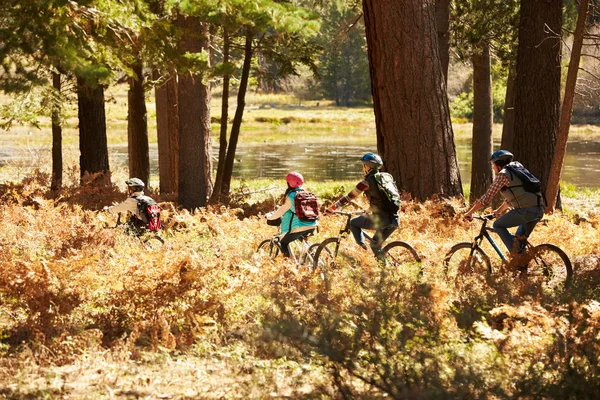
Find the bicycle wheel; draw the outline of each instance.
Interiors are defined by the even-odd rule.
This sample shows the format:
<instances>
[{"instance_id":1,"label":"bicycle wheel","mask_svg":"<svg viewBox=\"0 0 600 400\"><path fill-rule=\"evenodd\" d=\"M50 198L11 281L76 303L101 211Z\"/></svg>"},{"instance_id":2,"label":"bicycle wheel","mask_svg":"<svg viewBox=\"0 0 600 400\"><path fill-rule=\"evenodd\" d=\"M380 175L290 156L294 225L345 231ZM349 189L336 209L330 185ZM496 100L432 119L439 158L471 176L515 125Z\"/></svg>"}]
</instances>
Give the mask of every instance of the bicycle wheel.
<instances>
[{"instance_id":1,"label":"bicycle wheel","mask_svg":"<svg viewBox=\"0 0 600 400\"><path fill-rule=\"evenodd\" d=\"M319 244L315 251L313 263L313 270L317 270L328 271L335 265L335 258L337 253L336 249L338 245L338 238L333 237L325 240Z\"/></svg>"},{"instance_id":2,"label":"bicycle wheel","mask_svg":"<svg viewBox=\"0 0 600 400\"><path fill-rule=\"evenodd\" d=\"M463 285L468 285L470 280L480 281L486 279L492 272L492 267L489 257L479 246L469 242L462 242L453 246L446 256L443 262L445 275L448 281Z\"/></svg>"},{"instance_id":3,"label":"bicycle wheel","mask_svg":"<svg viewBox=\"0 0 600 400\"><path fill-rule=\"evenodd\" d=\"M422 274L421 267L421 260L415 249L407 243L400 241L395 241L388 244L382 249L382 253L384 254L386 265L391 267L398 268L403 267L412 270L411 266L415 268L418 275Z\"/></svg>"},{"instance_id":4,"label":"bicycle wheel","mask_svg":"<svg viewBox=\"0 0 600 400\"><path fill-rule=\"evenodd\" d=\"M529 254L527 266L527 279L535 281L550 289L555 289L563 285L565 288L569 286L572 280L573 274L573 270L572 265L567 255L559 247L549 244L541 244L529 250Z\"/></svg>"},{"instance_id":5,"label":"bicycle wheel","mask_svg":"<svg viewBox=\"0 0 600 400\"><path fill-rule=\"evenodd\" d=\"M280 252L279 244L272 239L267 239L262 241L257 248L256 253L260 256L265 256L274 259Z\"/></svg>"},{"instance_id":6,"label":"bicycle wheel","mask_svg":"<svg viewBox=\"0 0 600 400\"><path fill-rule=\"evenodd\" d=\"M143 237L140 237L141 243L142 241L143 246L149 250L158 250L162 248L164 246L165 242L163 238L157 234L152 234L148 235L144 235Z\"/></svg>"}]
</instances>

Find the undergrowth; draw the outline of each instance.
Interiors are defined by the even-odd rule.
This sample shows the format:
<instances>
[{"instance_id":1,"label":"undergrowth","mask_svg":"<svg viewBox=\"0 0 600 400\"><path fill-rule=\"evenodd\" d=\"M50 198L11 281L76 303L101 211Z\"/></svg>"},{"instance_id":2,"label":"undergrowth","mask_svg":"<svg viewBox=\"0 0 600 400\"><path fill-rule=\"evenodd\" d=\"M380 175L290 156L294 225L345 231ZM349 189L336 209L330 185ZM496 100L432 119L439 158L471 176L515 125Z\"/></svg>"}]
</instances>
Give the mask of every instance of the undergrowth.
<instances>
[{"instance_id":1,"label":"undergrowth","mask_svg":"<svg viewBox=\"0 0 600 400\"><path fill-rule=\"evenodd\" d=\"M423 278L378 266L370 255L349 240L345 243L355 262L330 271L330 289L323 290L310 272L287 261L259 258L253 253L260 241L274 234L274 228L264 224L264 214L276 205L277 190L257 193L250 182L241 185L231 206L210 206L191 213L162 202L165 246L152 251L117 227L110 215L96 210L126 197L117 187L99 188L93 179L83 185L68 186L60 193L48 192L49 176L37 173L20 182L0 184L0 339L0 397L85 397L144 395L160 389L177 398L291 397L380 398L596 398L600 390L600 348L596 340L600 332L599 273L599 215L592 213L580 220L558 213L546 217L531 237L532 243L551 242L565 249L575 266L575 281L571 289L548 293L505 271L488 285L449 286L443 278L441 260L454 243L470 240L479 228L476 222L463 221L464 202L460 199L417 202L405 196L400 217L400 229L391 237L412 243L424 260ZM313 187L325 203L350 189L350 181ZM338 216L323 217L315 242L336 234L343 222ZM188 384L175 384L177 374L186 377Z\"/></svg>"}]
</instances>

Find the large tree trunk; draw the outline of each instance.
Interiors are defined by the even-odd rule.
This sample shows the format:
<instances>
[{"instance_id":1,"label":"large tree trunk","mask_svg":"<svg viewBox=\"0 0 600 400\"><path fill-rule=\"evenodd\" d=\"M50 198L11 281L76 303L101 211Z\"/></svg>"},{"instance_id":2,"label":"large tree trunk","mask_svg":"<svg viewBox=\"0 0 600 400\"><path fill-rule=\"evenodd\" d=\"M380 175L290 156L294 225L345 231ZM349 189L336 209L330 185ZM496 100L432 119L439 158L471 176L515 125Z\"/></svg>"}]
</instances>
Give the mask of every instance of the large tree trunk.
<instances>
[{"instance_id":1,"label":"large tree trunk","mask_svg":"<svg viewBox=\"0 0 600 400\"><path fill-rule=\"evenodd\" d=\"M135 76L129 78L128 107L128 141L129 173L130 177L136 177L142 180L149 187L150 168L149 161L149 150L147 120L147 111L145 101L143 66L142 61L138 60L132 67Z\"/></svg>"},{"instance_id":2,"label":"large tree trunk","mask_svg":"<svg viewBox=\"0 0 600 400\"><path fill-rule=\"evenodd\" d=\"M210 87L202 83L202 76L188 73L179 74L178 88L179 108L179 204L189 210L204 206L212 192L211 160L212 148L210 134ZM208 25L203 23L196 17L190 17L178 16L177 23L183 34L180 45L180 52L200 53L203 49L207 49L208 37Z\"/></svg>"},{"instance_id":3,"label":"large tree trunk","mask_svg":"<svg viewBox=\"0 0 600 400\"><path fill-rule=\"evenodd\" d=\"M62 149L62 138L61 113L61 105L59 100L55 100L52 106L52 114L51 118L52 122L52 171L51 190L57 191L61 189L62 185L63 166ZM58 96L61 92L61 74L56 72L52 72L53 83L53 87L56 91Z\"/></svg>"},{"instance_id":4,"label":"large tree trunk","mask_svg":"<svg viewBox=\"0 0 600 400\"><path fill-rule=\"evenodd\" d=\"M492 170L489 161L489 157L492 152L493 148L492 126L493 120L493 103L491 73L491 63L489 45L485 45L481 54L472 56L473 72L473 82L474 98L473 121L472 152L472 167L470 191L470 200L472 202L482 196L492 182Z\"/></svg>"},{"instance_id":5,"label":"large tree trunk","mask_svg":"<svg viewBox=\"0 0 600 400\"><path fill-rule=\"evenodd\" d=\"M559 193L559 182L565 156L569 132L578 73L586 21L588 13L588 0L581 0L579 6L579 11L568 70L564 96L560 118L559 133L557 139L555 151L552 161L550 173L547 185L547 189L548 211L554 211Z\"/></svg>"},{"instance_id":6,"label":"large tree trunk","mask_svg":"<svg viewBox=\"0 0 600 400\"><path fill-rule=\"evenodd\" d=\"M220 135L218 163L214 189L213 194L210 201L217 204L221 199L223 192L223 184L227 150L228 143L227 139L228 123L229 94L230 84L230 76L229 72L225 72L223 79L221 110ZM228 29L223 26L223 64L226 65L229 63L229 52L230 42Z\"/></svg>"},{"instance_id":7,"label":"large tree trunk","mask_svg":"<svg viewBox=\"0 0 600 400\"><path fill-rule=\"evenodd\" d=\"M104 89L102 85L97 84L93 86L89 84L83 79L79 77L77 90L78 98L78 112L80 139L79 143L80 151L80 171L82 179L87 173L92 174L101 173L102 177L98 183L103 184L110 184L110 175L107 142L104 96Z\"/></svg>"},{"instance_id":8,"label":"large tree trunk","mask_svg":"<svg viewBox=\"0 0 600 400\"><path fill-rule=\"evenodd\" d=\"M159 189L161 195L176 195L178 191L179 159L179 122L178 107L177 74L175 69L171 66L166 80L159 86L155 88L157 131L158 149L159 177ZM158 74L154 77L158 80Z\"/></svg>"},{"instance_id":9,"label":"large tree trunk","mask_svg":"<svg viewBox=\"0 0 600 400\"><path fill-rule=\"evenodd\" d=\"M511 63L506 85L506 91L504 109L504 114L501 143L501 149L507 150L513 152L515 111L514 108L515 104L516 82L516 72L514 64Z\"/></svg>"},{"instance_id":10,"label":"large tree trunk","mask_svg":"<svg viewBox=\"0 0 600 400\"><path fill-rule=\"evenodd\" d=\"M561 71L561 38L556 36L561 33L562 9L562 0L522 0L520 10L519 41L516 72L517 70L516 87L514 139L513 145L515 158L539 178L545 188L549 177L551 161L554 152L559 123Z\"/></svg>"},{"instance_id":11,"label":"large tree trunk","mask_svg":"<svg viewBox=\"0 0 600 400\"><path fill-rule=\"evenodd\" d=\"M450 37L449 27L450 23L450 0L436 0L436 26L438 37L440 62L441 62L443 73L447 85L449 61Z\"/></svg>"},{"instance_id":12,"label":"large tree trunk","mask_svg":"<svg viewBox=\"0 0 600 400\"><path fill-rule=\"evenodd\" d=\"M378 151L385 161L385 167L396 179L400 188L421 199L425 199L433 195L452 196L462 194L462 189L449 111L445 81L439 57L437 33L435 23L435 4L433 0L363 0L377 134Z\"/></svg>"},{"instance_id":13,"label":"large tree trunk","mask_svg":"<svg viewBox=\"0 0 600 400\"><path fill-rule=\"evenodd\" d=\"M244 51L244 60L237 98L237 108L232 123L229 147L228 147L224 172L222 188L222 198L229 198L231 181L235 156L245 105L245 97L247 88L253 51L252 48L252 41L254 34L250 29L247 30Z\"/></svg>"}]
</instances>

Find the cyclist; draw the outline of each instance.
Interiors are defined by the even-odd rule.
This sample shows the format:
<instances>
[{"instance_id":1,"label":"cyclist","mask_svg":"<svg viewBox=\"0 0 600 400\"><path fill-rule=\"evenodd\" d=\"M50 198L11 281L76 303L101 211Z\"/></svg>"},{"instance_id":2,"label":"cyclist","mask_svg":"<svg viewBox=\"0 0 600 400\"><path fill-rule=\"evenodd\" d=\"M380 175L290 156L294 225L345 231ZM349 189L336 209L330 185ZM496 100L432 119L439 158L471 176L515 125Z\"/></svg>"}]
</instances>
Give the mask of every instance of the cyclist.
<instances>
[{"instance_id":1,"label":"cyclist","mask_svg":"<svg viewBox=\"0 0 600 400\"><path fill-rule=\"evenodd\" d=\"M370 243L370 247L374 254L379 258L383 242L398 228L398 216L397 212L393 212L385 211L382 206L382 196L374 176L379 171L383 165L383 161L379 155L372 153L366 153L361 159L363 166L363 172L364 176L363 180L358 183L354 189L336 201L326 212L330 213L343 207L348 204L363 192L369 200L371 214L361 215L352 219L350 223L353 236L357 244L366 250L366 246L362 229L374 230L376 231L373 237L374 241Z\"/></svg>"},{"instance_id":2,"label":"cyclist","mask_svg":"<svg viewBox=\"0 0 600 400\"><path fill-rule=\"evenodd\" d=\"M131 178L125 182L128 188L128 193L129 197L121 203L110 207L104 207L104 209L114 214L123 213L131 213L130 223L131 223L138 228L145 228L146 224L143 219L141 212L138 206L139 199L148 196L144 196L144 189L145 185L143 181L137 178Z\"/></svg>"},{"instance_id":3,"label":"cyclist","mask_svg":"<svg viewBox=\"0 0 600 400\"><path fill-rule=\"evenodd\" d=\"M509 252L515 251L515 238L518 242L517 253L524 252L524 241L518 240L519 237L528 237L537 223L543 216L544 208L541 202L541 193L528 192L524 189L522 179L515 174L510 172L506 166L513 161L513 154L505 150L499 150L491 154L490 161L496 176L492 184L481 198L477 200L465 214L466 218L472 218L473 213L487 207L499 191L505 201L493 212L497 219L492 226L502 240ZM511 234L507 228L518 226L515 235ZM506 214L502 215L508 208L512 208Z\"/></svg>"},{"instance_id":4,"label":"cyclist","mask_svg":"<svg viewBox=\"0 0 600 400\"><path fill-rule=\"evenodd\" d=\"M303 221L295 214L295 199L297 192L302 191L302 186L304 182L303 176L297 172L291 172L286 176L287 188L284 195L284 203L276 210L267 214L266 217L269 220L276 220L281 217L280 232L284 235L280 241L282 254L286 257L290 257L289 244L294 241L314 232L318 224L317 220L311 221Z\"/></svg>"}]
</instances>

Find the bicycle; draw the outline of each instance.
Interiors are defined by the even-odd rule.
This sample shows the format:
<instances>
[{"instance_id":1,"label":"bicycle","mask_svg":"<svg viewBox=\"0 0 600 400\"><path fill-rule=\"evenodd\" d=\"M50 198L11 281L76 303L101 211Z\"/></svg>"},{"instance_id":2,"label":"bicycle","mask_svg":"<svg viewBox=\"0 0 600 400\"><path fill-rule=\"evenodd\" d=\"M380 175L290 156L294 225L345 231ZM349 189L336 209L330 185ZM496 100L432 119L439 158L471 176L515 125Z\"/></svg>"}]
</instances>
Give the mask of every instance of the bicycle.
<instances>
[{"instance_id":1,"label":"bicycle","mask_svg":"<svg viewBox=\"0 0 600 400\"><path fill-rule=\"evenodd\" d=\"M524 252L515 257L509 262L508 258L500 249L491 236L489 232L495 232L494 228L486 226L488 222L494 219L494 214L487 214L473 217L483 222L479 234L470 242L462 242L454 245L446 255L444 261L444 271L447 278L452 280L452 276L456 273L455 280L461 275L466 276L476 274L488 279L492 274L492 266L490 258L481 247L483 239L487 240L500 258L503 264L509 267L515 264L522 265L516 269L522 274L533 281L539 281L546 286L553 289L559 286L564 282L564 288L568 287L571 282L573 274L572 264L564 251L555 245L549 244L542 244L534 246L524 237L519 238L524 242Z\"/></svg>"},{"instance_id":2,"label":"bicycle","mask_svg":"<svg viewBox=\"0 0 600 400\"><path fill-rule=\"evenodd\" d=\"M315 263L315 253L320 243L315 243L313 244L309 242L309 237L314 235L312 232L307 232L296 240L289 243L290 257L298 267L306 266L310 269L314 271L318 268L322 270L321 266L317 263ZM281 240L286 233L278 233L270 238L262 241L257 248L256 253L259 255L265 255L272 259L276 258L281 252Z\"/></svg>"},{"instance_id":3,"label":"bicycle","mask_svg":"<svg viewBox=\"0 0 600 400\"><path fill-rule=\"evenodd\" d=\"M120 211L117 215L117 219L114 226L109 227L113 229L124 226L125 234L138 238L142 246L150 250L156 250L161 248L164 246L165 242L164 238L160 236L160 233L148 230L143 227L136 224L130 220L125 222L121 220L122 216Z\"/></svg>"},{"instance_id":4,"label":"bicycle","mask_svg":"<svg viewBox=\"0 0 600 400\"><path fill-rule=\"evenodd\" d=\"M346 238L351 231L350 226L350 221L353 216L367 214L368 211L361 210L361 211L350 212L334 211L333 213L346 216L346 221L344 226L339 232L337 236L326 239L318 246L314 258L320 268L324 267L329 268L335 266L335 261L340 253L340 246L343 239ZM422 273L421 268L421 258L413 247L407 243L402 241L394 241L387 244L381 251L382 261L387 265L398 267L408 264L418 265L419 269L419 275ZM364 237L370 242L374 242L374 238L363 232Z\"/></svg>"}]
</instances>

